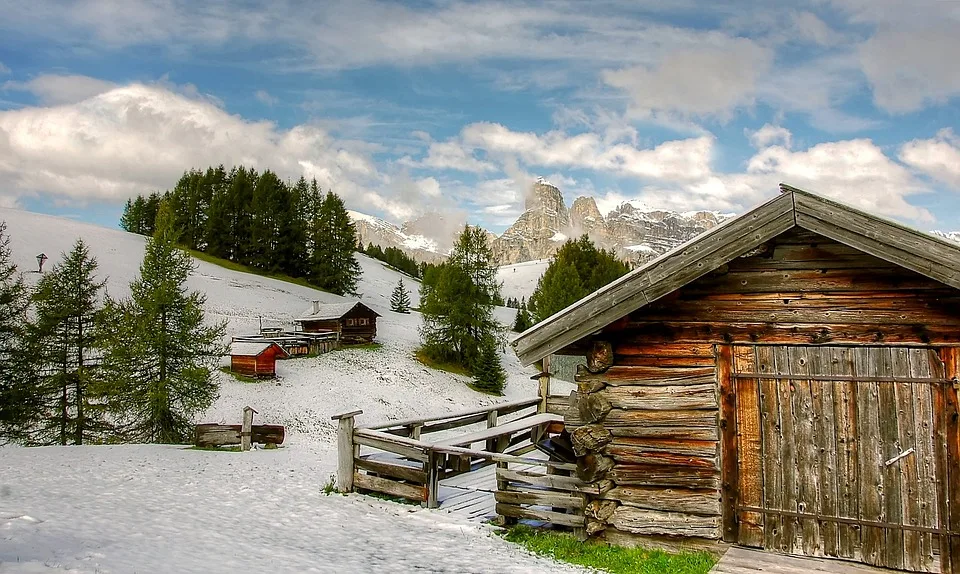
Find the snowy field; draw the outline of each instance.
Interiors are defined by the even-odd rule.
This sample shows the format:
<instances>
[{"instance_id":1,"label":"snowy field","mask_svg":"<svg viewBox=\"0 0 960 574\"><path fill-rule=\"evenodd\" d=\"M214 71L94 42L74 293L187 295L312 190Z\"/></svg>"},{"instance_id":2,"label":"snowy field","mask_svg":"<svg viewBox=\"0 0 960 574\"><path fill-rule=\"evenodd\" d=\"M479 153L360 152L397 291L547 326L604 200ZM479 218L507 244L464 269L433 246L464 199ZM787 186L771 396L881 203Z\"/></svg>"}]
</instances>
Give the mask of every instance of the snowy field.
<instances>
[{"instance_id":1,"label":"snowy field","mask_svg":"<svg viewBox=\"0 0 960 574\"><path fill-rule=\"evenodd\" d=\"M278 363L278 380L256 384L241 383L220 373L221 395L201 421L239 423L242 406L251 405L258 411L256 422L285 424L288 437L282 449L220 454L168 446L0 448L0 572L386 572L552 572L575 571L530 555L492 535L492 528L468 523L453 515L356 496L324 496L319 490L336 468L335 431L330 414L362 408L361 423L457 411L536 394L535 369L522 367L509 349L502 356L509 378L505 398L477 394L463 384L466 379L424 367L412 357L418 342L419 314L402 315L389 312L388 298L400 275L370 258L361 257L364 274L359 288L363 301L384 315L378 322L379 350L355 349ZM37 253L46 252L54 265L79 236L88 243L112 296L124 296L139 267L145 238L119 231L21 211L0 209L0 220L6 220L15 259L23 272L35 269ZM343 298L296 285L237 272L199 261L188 286L206 293L209 318L227 320L229 333L256 332L259 318L290 322L310 306L311 299L332 302ZM512 309L497 309L501 322L512 321ZM405 279L417 304L416 283ZM32 284L38 275L26 274Z\"/></svg>"},{"instance_id":2,"label":"snowy field","mask_svg":"<svg viewBox=\"0 0 960 574\"><path fill-rule=\"evenodd\" d=\"M500 267L497 272L497 280L502 283L502 295L504 299L511 298L528 298L533 294L539 280L549 265L549 259L529 261Z\"/></svg>"}]
</instances>

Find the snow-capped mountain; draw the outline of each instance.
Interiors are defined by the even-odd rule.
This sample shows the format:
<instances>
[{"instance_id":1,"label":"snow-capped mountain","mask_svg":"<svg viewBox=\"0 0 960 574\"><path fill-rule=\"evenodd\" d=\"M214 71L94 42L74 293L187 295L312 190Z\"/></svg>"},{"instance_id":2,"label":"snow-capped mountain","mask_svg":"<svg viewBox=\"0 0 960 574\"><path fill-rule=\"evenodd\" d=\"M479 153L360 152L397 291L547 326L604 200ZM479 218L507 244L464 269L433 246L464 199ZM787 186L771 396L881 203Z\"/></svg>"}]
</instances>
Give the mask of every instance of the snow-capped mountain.
<instances>
[{"instance_id":1,"label":"snow-capped mountain","mask_svg":"<svg viewBox=\"0 0 960 574\"><path fill-rule=\"evenodd\" d=\"M702 211L682 213L653 209L630 202L623 203L604 218L592 197L578 197L568 211L559 188L540 178L532 186L525 200L525 211L514 224L492 243L494 257L499 265L510 265L526 261L549 258L567 239L586 234L601 248L612 249L624 260L642 262L658 255L717 225L728 217L719 213Z\"/></svg>"},{"instance_id":2,"label":"snow-capped mountain","mask_svg":"<svg viewBox=\"0 0 960 574\"><path fill-rule=\"evenodd\" d=\"M932 234L938 237L960 243L960 231L944 232L946 231L933 231Z\"/></svg>"},{"instance_id":3,"label":"snow-capped mountain","mask_svg":"<svg viewBox=\"0 0 960 574\"><path fill-rule=\"evenodd\" d=\"M450 249L449 242L442 238L436 239L419 232L414 222L409 222L401 226L394 224L373 216L353 211L347 211L356 227L360 238L364 245L372 243L383 248L396 247L401 249L409 254L419 261L434 261L441 260Z\"/></svg>"}]
</instances>

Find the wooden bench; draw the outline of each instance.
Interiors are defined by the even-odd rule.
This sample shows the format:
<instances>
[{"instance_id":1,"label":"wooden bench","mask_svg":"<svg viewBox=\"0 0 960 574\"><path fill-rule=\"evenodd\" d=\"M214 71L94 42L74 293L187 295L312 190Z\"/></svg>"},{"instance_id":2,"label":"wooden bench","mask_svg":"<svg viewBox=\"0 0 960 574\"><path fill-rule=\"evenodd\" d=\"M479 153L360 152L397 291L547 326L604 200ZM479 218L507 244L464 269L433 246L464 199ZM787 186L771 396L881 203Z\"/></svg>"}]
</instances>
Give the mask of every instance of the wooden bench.
<instances>
[{"instance_id":1,"label":"wooden bench","mask_svg":"<svg viewBox=\"0 0 960 574\"><path fill-rule=\"evenodd\" d=\"M563 416L550 413L542 413L522 418L502 425L491 427L470 433L436 441L432 444L448 446L466 447L479 442L487 442L510 437L516 433L540 427L545 427L553 423L563 423Z\"/></svg>"}]
</instances>

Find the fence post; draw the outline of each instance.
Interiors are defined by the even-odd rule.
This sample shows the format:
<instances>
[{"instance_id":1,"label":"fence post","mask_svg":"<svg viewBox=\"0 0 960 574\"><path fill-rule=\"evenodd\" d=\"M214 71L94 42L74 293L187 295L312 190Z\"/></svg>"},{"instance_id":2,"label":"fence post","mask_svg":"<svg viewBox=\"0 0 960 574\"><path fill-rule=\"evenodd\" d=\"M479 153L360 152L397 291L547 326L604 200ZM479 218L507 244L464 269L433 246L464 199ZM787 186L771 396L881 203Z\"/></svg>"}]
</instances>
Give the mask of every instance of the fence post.
<instances>
[{"instance_id":1,"label":"fence post","mask_svg":"<svg viewBox=\"0 0 960 574\"><path fill-rule=\"evenodd\" d=\"M541 401L538 407L538 413L546 413L547 411L548 398L550 394L550 356L548 355L542 358L542 371L539 377L539 394Z\"/></svg>"},{"instance_id":2,"label":"fence post","mask_svg":"<svg viewBox=\"0 0 960 574\"><path fill-rule=\"evenodd\" d=\"M252 425L254 414L258 412L251 407L246 405L243 410L243 415L241 433L241 451L248 451L251 449L252 435Z\"/></svg>"},{"instance_id":3,"label":"fence post","mask_svg":"<svg viewBox=\"0 0 960 574\"><path fill-rule=\"evenodd\" d=\"M353 492L355 447L353 439L355 422L354 418L362 413L362 409L335 415L330 418L338 421L338 465L337 484L339 493Z\"/></svg>"},{"instance_id":4,"label":"fence post","mask_svg":"<svg viewBox=\"0 0 960 574\"><path fill-rule=\"evenodd\" d=\"M439 489L440 474L442 473L441 465L445 459L444 455L435 452L429 448L428 453L427 486L428 491L426 504L427 508L434 509L439 507L438 493Z\"/></svg>"}]
</instances>

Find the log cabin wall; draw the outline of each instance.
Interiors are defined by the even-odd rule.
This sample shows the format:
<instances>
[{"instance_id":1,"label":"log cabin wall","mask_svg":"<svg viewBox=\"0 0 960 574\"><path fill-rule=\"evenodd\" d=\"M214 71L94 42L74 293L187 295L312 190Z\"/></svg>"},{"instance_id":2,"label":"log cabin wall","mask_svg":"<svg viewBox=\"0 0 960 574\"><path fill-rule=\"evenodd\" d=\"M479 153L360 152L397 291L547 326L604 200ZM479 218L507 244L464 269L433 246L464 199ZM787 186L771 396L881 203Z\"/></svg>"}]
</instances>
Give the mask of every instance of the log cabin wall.
<instances>
[{"instance_id":1,"label":"log cabin wall","mask_svg":"<svg viewBox=\"0 0 960 574\"><path fill-rule=\"evenodd\" d=\"M880 345L958 346L960 339L960 291L808 231L794 229L698 280L606 327L603 331L564 350L571 354L587 354L589 364L577 374L578 391L566 413L582 479L599 485L601 494L587 505L587 532L616 543L714 545L723 537L722 516L720 392L717 353L730 352L727 344Z\"/></svg>"}]
</instances>

